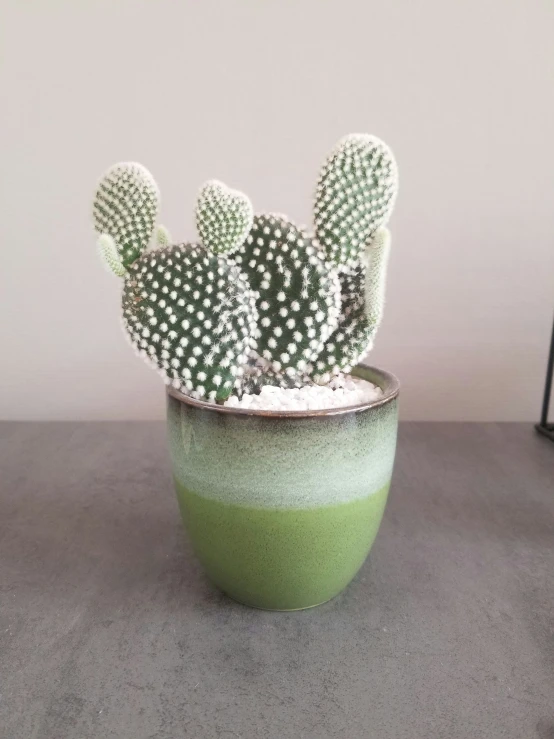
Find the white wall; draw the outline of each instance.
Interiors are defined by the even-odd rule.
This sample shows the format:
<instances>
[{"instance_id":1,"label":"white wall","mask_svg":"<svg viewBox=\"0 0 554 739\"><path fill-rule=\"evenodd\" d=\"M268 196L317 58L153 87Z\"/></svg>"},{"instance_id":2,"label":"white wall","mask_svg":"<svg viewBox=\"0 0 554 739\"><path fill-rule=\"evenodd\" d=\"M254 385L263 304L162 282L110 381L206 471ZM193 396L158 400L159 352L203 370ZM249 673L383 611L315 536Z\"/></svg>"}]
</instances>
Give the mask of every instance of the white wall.
<instances>
[{"instance_id":1,"label":"white wall","mask_svg":"<svg viewBox=\"0 0 554 739\"><path fill-rule=\"evenodd\" d=\"M403 383L402 412L405 419L535 420L538 414L554 299L554 3L550 0L225 0L118 0L56 1L0 1L1 374L0 417L12 419L80 419L159 418L165 413L161 379L135 357L122 336L118 319L119 283L99 266L90 219L90 198L99 174L114 161L132 159L143 162L159 181L163 194L162 219L180 240L193 238L192 210L196 191L204 179L216 177L250 193L257 210L278 210L305 224L310 218L310 199L319 164L340 135L353 131L373 132L391 144L400 165L401 191L392 223L393 249L386 313L372 361L397 373Z\"/></svg>"}]
</instances>

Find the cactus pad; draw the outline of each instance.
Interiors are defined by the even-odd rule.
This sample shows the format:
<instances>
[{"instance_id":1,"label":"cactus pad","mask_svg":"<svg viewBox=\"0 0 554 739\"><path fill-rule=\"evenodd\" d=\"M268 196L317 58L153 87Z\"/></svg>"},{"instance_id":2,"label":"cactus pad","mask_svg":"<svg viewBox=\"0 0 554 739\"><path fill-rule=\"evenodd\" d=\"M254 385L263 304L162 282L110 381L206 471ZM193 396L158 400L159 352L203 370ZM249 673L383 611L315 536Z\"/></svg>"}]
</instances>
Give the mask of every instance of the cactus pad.
<instances>
[{"instance_id":1,"label":"cactus pad","mask_svg":"<svg viewBox=\"0 0 554 739\"><path fill-rule=\"evenodd\" d=\"M225 399L240 382L242 366L247 361L256 329L255 300L238 269L222 258L211 254L198 245L180 244L144 254L129 267L122 299L124 325L139 353L160 369L167 382L196 398L214 400Z\"/></svg>"},{"instance_id":2,"label":"cactus pad","mask_svg":"<svg viewBox=\"0 0 554 739\"><path fill-rule=\"evenodd\" d=\"M349 273L341 273L339 277L341 285L341 310L338 326L325 344L314 365L314 379L323 384L328 382L332 375L342 372L349 372L371 347L375 328L370 322L365 312L364 289L366 274L366 269L362 265Z\"/></svg>"},{"instance_id":3,"label":"cactus pad","mask_svg":"<svg viewBox=\"0 0 554 739\"><path fill-rule=\"evenodd\" d=\"M168 229L164 226L160 224L156 227L155 238L156 244L156 248L165 247L171 245L172 240L171 235Z\"/></svg>"},{"instance_id":4,"label":"cactus pad","mask_svg":"<svg viewBox=\"0 0 554 739\"><path fill-rule=\"evenodd\" d=\"M199 194L196 207L196 222L199 235L204 246L213 253L232 253L243 243L252 226L253 214L252 204L246 195L240 192L232 190L220 182L213 180L206 183L202 188Z\"/></svg>"},{"instance_id":5,"label":"cactus pad","mask_svg":"<svg viewBox=\"0 0 554 739\"><path fill-rule=\"evenodd\" d=\"M362 263L365 267L365 282L364 286L365 314L370 324L376 330L381 322L384 306L386 278L389 255L390 251L391 237L389 230L382 226L376 231L371 242L362 255Z\"/></svg>"},{"instance_id":6,"label":"cactus pad","mask_svg":"<svg viewBox=\"0 0 554 739\"><path fill-rule=\"evenodd\" d=\"M378 227L386 223L393 207L397 189L397 167L390 148L376 137L364 134L352 134L341 139L322 168L316 190L314 216L316 234L329 259L344 269L356 268L361 253Z\"/></svg>"},{"instance_id":7,"label":"cactus pad","mask_svg":"<svg viewBox=\"0 0 554 739\"><path fill-rule=\"evenodd\" d=\"M121 262L127 268L148 246L153 231L159 208L159 192L155 181L149 171L139 163L120 163L111 167L100 181L95 195L93 207L93 218L96 231L100 234L106 234L112 237L117 247Z\"/></svg>"},{"instance_id":8,"label":"cactus pad","mask_svg":"<svg viewBox=\"0 0 554 739\"><path fill-rule=\"evenodd\" d=\"M319 245L305 233L281 216L259 215L254 217L252 229L245 242L234 255L234 259L258 296L256 303L259 316L258 354L269 362L274 371L286 373L290 378L305 371L321 350L324 343L336 326L340 308L340 287L336 273L325 260Z\"/></svg>"},{"instance_id":9,"label":"cactus pad","mask_svg":"<svg viewBox=\"0 0 554 739\"><path fill-rule=\"evenodd\" d=\"M117 247L113 238L107 234L101 234L97 241L98 249L101 260L108 271L112 272L116 276L121 277L125 275L126 270L121 260Z\"/></svg>"}]
</instances>

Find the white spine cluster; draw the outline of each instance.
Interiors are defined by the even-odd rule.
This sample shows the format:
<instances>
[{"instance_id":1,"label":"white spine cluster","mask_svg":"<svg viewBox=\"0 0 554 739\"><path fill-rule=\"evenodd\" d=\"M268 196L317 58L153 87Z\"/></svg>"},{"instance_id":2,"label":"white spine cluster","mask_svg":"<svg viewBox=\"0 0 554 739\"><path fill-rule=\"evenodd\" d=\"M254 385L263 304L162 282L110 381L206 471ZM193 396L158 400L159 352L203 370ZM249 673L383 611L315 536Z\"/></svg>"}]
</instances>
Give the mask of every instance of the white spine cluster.
<instances>
[{"instance_id":1,"label":"white spine cluster","mask_svg":"<svg viewBox=\"0 0 554 739\"><path fill-rule=\"evenodd\" d=\"M213 253L230 254L236 250L244 241L252 225L253 217L253 207L247 196L240 192L229 188L218 180L213 180L205 183L199 193L196 209L196 223L198 232L203 245Z\"/></svg>"}]
</instances>

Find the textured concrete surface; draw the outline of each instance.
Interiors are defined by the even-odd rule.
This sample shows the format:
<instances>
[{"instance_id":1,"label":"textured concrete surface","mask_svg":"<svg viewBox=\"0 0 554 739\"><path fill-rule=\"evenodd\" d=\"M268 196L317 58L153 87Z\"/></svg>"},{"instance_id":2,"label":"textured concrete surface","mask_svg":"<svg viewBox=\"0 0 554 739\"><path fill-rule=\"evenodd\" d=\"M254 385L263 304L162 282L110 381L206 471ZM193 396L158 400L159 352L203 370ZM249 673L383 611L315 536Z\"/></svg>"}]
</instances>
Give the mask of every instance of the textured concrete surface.
<instances>
[{"instance_id":1,"label":"textured concrete surface","mask_svg":"<svg viewBox=\"0 0 554 739\"><path fill-rule=\"evenodd\" d=\"M355 582L335 601L310 611L285 614L254 611L221 597L205 580L183 536L169 473L163 424L153 423L74 424L0 424L0 736L4 739L233 739L368 739L554 738L554 446L524 425L408 424L401 426L397 465L385 520L371 556Z\"/></svg>"}]
</instances>

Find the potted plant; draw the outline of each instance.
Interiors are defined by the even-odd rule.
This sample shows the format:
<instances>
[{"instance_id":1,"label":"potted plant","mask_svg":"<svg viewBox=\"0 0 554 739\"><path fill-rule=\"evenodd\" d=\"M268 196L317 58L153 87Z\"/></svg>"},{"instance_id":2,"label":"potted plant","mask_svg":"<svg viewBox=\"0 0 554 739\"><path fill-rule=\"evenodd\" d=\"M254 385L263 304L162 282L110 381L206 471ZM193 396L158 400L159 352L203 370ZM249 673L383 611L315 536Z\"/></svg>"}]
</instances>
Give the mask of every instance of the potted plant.
<instances>
[{"instance_id":1,"label":"potted plant","mask_svg":"<svg viewBox=\"0 0 554 739\"><path fill-rule=\"evenodd\" d=\"M390 236L386 226L397 192L397 168L390 149L374 136L355 134L341 139L322 167L315 194L314 235L277 214L255 215L248 197L214 180L203 185L195 207L200 243L172 243L166 228L156 226L160 193L147 169L135 163L116 164L104 175L96 191L93 211L101 257L108 269L123 280L122 314L125 330L137 352L162 373L167 385L167 420L173 470L180 510L196 553L212 581L234 599L259 608L289 610L311 607L332 598L350 582L364 561L376 535L386 502L395 455L398 383L392 374L358 363L371 346L381 317ZM148 248L155 229L157 246Z\"/></svg>"}]
</instances>

